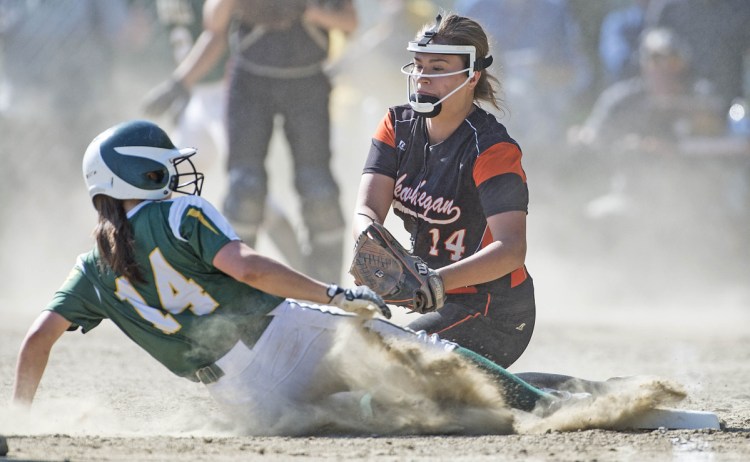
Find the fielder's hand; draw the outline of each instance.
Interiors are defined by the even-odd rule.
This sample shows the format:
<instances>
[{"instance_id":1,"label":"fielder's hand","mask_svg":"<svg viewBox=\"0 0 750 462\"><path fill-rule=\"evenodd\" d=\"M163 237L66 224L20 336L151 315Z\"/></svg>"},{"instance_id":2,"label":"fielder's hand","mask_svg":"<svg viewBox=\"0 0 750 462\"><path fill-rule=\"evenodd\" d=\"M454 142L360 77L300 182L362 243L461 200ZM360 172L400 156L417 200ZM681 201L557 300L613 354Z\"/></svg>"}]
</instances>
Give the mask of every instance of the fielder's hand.
<instances>
[{"instance_id":1,"label":"fielder's hand","mask_svg":"<svg viewBox=\"0 0 750 462\"><path fill-rule=\"evenodd\" d=\"M169 79L151 90L146 96L143 103L144 112L150 116L160 116L169 110L177 118L187 105L190 97L190 92L180 81L173 79Z\"/></svg>"},{"instance_id":2,"label":"fielder's hand","mask_svg":"<svg viewBox=\"0 0 750 462\"><path fill-rule=\"evenodd\" d=\"M390 310L381 297L374 292L369 287L362 286L346 289L339 287L335 284L331 284L328 289L328 293L331 297L329 303L344 310L368 317L372 317L374 313L380 312L385 318L390 318L391 314Z\"/></svg>"}]
</instances>

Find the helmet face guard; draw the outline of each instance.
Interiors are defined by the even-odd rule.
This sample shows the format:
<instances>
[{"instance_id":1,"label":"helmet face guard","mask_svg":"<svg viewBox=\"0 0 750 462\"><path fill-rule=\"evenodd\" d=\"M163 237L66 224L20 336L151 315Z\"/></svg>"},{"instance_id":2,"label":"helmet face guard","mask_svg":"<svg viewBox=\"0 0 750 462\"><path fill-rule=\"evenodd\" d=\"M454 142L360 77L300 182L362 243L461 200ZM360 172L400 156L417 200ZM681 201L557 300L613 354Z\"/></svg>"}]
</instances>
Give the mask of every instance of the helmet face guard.
<instances>
[{"instance_id":1,"label":"helmet face guard","mask_svg":"<svg viewBox=\"0 0 750 462\"><path fill-rule=\"evenodd\" d=\"M196 171L195 166L189 158L198 152L193 148L177 149L171 142L165 132L153 123L145 121L134 121L115 126L104 132L92 141L86 151L83 161L83 174L91 198L100 193L120 200L131 199L159 200L169 197L172 192L195 195L199 195L202 189L203 174Z\"/></svg>"},{"instance_id":2,"label":"helmet face guard","mask_svg":"<svg viewBox=\"0 0 750 462\"><path fill-rule=\"evenodd\" d=\"M492 57L488 56L477 61L476 56L476 48L472 45L431 44L442 18L439 14L436 18L436 25L426 32L420 40L408 42L407 51L418 53L458 55L464 55L468 57L468 66L461 70L447 73L435 74L414 73L414 62L408 63L401 68L401 72L407 76L407 99L410 105L415 111L428 118L437 116L441 110L442 102L454 94L468 83L474 75L476 71L480 71L488 67L492 62ZM430 79L457 75L467 72L467 78L457 87L442 98L431 96L421 96L416 92L418 79L425 77Z\"/></svg>"},{"instance_id":3,"label":"helmet face guard","mask_svg":"<svg viewBox=\"0 0 750 462\"><path fill-rule=\"evenodd\" d=\"M461 70L442 74L426 74L414 72L415 66L413 62L405 65L401 68L401 72L407 76L407 96L410 106L417 112L429 118L437 116L440 112L442 102L466 85L474 75L474 70L470 68L465 68ZM438 99L437 97L428 95L419 95L416 90L418 86L417 81L421 78L437 78L451 76L460 74L468 72L468 77L457 87L442 98Z\"/></svg>"},{"instance_id":4,"label":"helmet face guard","mask_svg":"<svg viewBox=\"0 0 750 462\"><path fill-rule=\"evenodd\" d=\"M169 187L172 191L188 195L195 195L200 196L202 189L204 178L204 174L197 171L193 162L189 157L197 152L193 150L194 152L188 156L174 159L173 164L175 168L176 174L171 178ZM184 166L184 172L178 167L187 161L187 166Z\"/></svg>"}]
</instances>

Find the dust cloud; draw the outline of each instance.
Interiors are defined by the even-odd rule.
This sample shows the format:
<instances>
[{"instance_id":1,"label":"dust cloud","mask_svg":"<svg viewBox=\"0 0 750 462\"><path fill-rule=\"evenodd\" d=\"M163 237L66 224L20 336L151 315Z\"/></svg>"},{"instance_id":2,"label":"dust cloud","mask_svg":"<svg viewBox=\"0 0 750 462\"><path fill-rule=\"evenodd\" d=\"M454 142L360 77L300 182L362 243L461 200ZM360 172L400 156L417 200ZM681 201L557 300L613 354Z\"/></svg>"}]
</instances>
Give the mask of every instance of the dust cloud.
<instances>
[{"instance_id":1,"label":"dust cloud","mask_svg":"<svg viewBox=\"0 0 750 462\"><path fill-rule=\"evenodd\" d=\"M574 342L560 333L557 322L571 335L587 328L587 339L606 343L605 334L623 335L618 327L659 326L659 335L678 338L741 330L750 318L747 164L737 159L711 158L680 159L612 158L607 152L587 153L568 149L563 140L551 146L536 146L530 138L519 138L530 190L528 267L537 288L538 330L526 355L514 368L536 369L542 364L568 368L554 372L595 371L621 373L604 355L588 354L586 365L574 358L554 358L554 345L542 338ZM172 70L166 38L153 31L121 46L111 74L101 77L105 92L82 90L62 73L43 85L33 82L23 91L4 80L0 93L0 194L5 208L0 223L0 318L4 326L28 326L68 273L78 253L89 250L95 217L81 178L80 163L86 145L97 133L122 120L142 117L138 101ZM658 404L676 401L680 387L658 379L628 384L584 407L561 411L546 419L517 415L507 409L488 379L465 365L442 357L402 356L398 361L386 347L372 347L363 336L353 338L334 349L330 362L351 372L347 379L353 390L369 390L374 420L365 425L362 418L364 393L332 397L331 407L314 407L290 414L294 422L279 422L279 427L293 432L345 428L366 433L435 432L536 432L549 428L563 429L613 427L626 416ZM390 105L403 103L404 81L397 69L409 59L403 45L417 26L401 19L389 27L381 25L345 51L335 71L332 104L334 172L340 182L342 207L347 218L353 207L359 176L375 126ZM191 388L179 388L169 376L169 391L152 391L154 404L163 396L187 396L191 406L172 405L166 419L154 418L155 412L123 413L110 403L87 399L41 401L31 415L56 417L24 420L24 414L2 409L0 431L19 433L70 432L161 434L169 433L224 434L242 431L202 403L206 394ZM291 178L291 161L279 143L269 157L272 192L293 219L298 216ZM693 344L674 342L676 356L691 356ZM19 344L0 339L3 356L14 356ZM646 337L622 337L617 346L650 341ZM515 113L512 99L508 101L510 111L501 121L513 127ZM277 254L264 238L259 239L259 250ZM673 373L693 373L688 364L676 364ZM417 366L426 376L421 378L407 372ZM645 367L635 357L625 368ZM598 337L591 324L608 328ZM452 379L426 381L428 377L446 377L451 370ZM589 351L597 345L581 344L580 351ZM342 273L342 283L352 283L348 275ZM401 225L394 223L394 234L399 235ZM171 120L157 120L170 129ZM357 361L366 356L368 368Z\"/></svg>"},{"instance_id":2,"label":"dust cloud","mask_svg":"<svg viewBox=\"0 0 750 462\"><path fill-rule=\"evenodd\" d=\"M533 415L520 415L517 420L516 428L519 433L534 434L552 431L570 431L594 429L629 430L634 429L633 422L653 409L673 407L688 397L682 386L669 380L652 377L631 377L609 385L608 389L594 393L588 398L562 406L555 413L537 420Z\"/></svg>"},{"instance_id":3,"label":"dust cloud","mask_svg":"<svg viewBox=\"0 0 750 462\"><path fill-rule=\"evenodd\" d=\"M664 158L644 156L618 157L604 149L588 153L566 145L564 138L553 144L539 144L533 133L526 136L514 128L524 115L508 89L502 119L522 148L530 192L527 266L537 282L540 316L565 310L572 315L592 309L615 311L622 307L639 306L650 311L680 306L683 317L700 316L703 306L734 307L748 304L749 249L747 161L726 157ZM173 66L168 41L148 11L136 11L112 50L108 67L91 68L91 57L78 63L79 54L72 54L63 73L50 65L46 81L33 76L41 56L27 56L27 73L20 72L6 52L0 95L0 194L6 207L0 223L0 273L3 281L2 302L36 312L61 282L77 254L91 247L90 231L95 221L80 175L80 159L89 140L106 128L127 119L143 117L139 101L169 74ZM423 20L431 19L431 13L417 16L361 4L361 29L339 52L330 68L334 86L331 102L333 169L341 189L341 203L347 220L353 207L360 172L375 126L390 105L403 103L405 82L398 69L409 57L403 46ZM292 223L299 224L299 211L291 177L292 166L286 145L276 137L267 163L271 174L271 193ZM214 163L206 182L214 202L222 199L224 177L221 163ZM279 253L262 235L258 248L278 257ZM582 99L574 112L585 114L591 103ZM156 121L169 130L174 122L166 117ZM394 234L405 236L399 223L391 222ZM509 73L498 64L493 69L500 78ZM352 283L350 276L342 269L342 283ZM88 88L80 82L95 82Z\"/></svg>"},{"instance_id":4,"label":"dust cloud","mask_svg":"<svg viewBox=\"0 0 750 462\"><path fill-rule=\"evenodd\" d=\"M367 434L392 435L419 434L454 434L471 435L545 432L549 430L570 431L589 429L626 429L639 416L655 408L673 406L688 396L680 384L657 377L632 377L610 380L588 399L567 401L552 410L546 404L528 413L509 408L505 403L502 393L493 380L462 357L452 353L427 351L403 341L384 341L380 336L362 328L360 323L353 323L339 331L336 345L328 357L330 371L344 375L345 381L359 401L349 408L325 405L312 415L330 418L332 428ZM367 397L367 406L363 409L362 395ZM294 415L290 420L300 422L300 415Z\"/></svg>"},{"instance_id":5,"label":"dust cloud","mask_svg":"<svg viewBox=\"0 0 750 462\"><path fill-rule=\"evenodd\" d=\"M555 408L543 407L529 413L511 409L506 405L501 391L489 376L456 354L419 348L405 340L386 340L363 327L361 318L340 327L333 347L318 370L326 384L332 375L342 381L343 389L310 404L291 404L276 415L282 416L275 422L255 422L251 412L242 417L221 413L204 394L172 382L186 382L169 376L166 389L142 389L134 394L130 391L120 410L102 397L42 399L30 411L12 408L0 414L0 433L39 435L61 433L77 436L82 435L144 436L156 434L178 436L240 436L251 435L274 436L333 435L480 435L537 434L549 431L570 431L590 429L629 429L629 422L654 408L676 405L687 396L680 384L656 377L630 377L608 381L589 398L564 402ZM148 405L149 394L163 405L160 410ZM145 401L139 407L127 404L128 400ZM163 383L157 373L148 383Z\"/></svg>"}]
</instances>

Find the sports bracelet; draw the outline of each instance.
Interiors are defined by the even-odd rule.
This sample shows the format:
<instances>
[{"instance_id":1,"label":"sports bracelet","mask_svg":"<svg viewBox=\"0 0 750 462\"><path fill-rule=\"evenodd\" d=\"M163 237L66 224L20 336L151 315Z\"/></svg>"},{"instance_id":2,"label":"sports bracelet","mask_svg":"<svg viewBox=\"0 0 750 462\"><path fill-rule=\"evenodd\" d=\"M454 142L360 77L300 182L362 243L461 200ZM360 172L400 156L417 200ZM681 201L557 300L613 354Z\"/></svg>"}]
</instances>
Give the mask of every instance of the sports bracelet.
<instances>
[{"instance_id":1,"label":"sports bracelet","mask_svg":"<svg viewBox=\"0 0 750 462\"><path fill-rule=\"evenodd\" d=\"M334 297L340 293L344 292L344 289L339 287L337 284L332 283L328 285L328 287L326 293L329 297L329 303L332 301Z\"/></svg>"},{"instance_id":2,"label":"sports bracelet","mask_svg":"<svg viewBox=\"0 0 750 462\"><path fill-rule=\"evenodd\" d=\"M368 218L373 222L377 222L377 220L376 220L367 214L366 213L358 212L357 212L357 216L358 215L364 216Z\"/></svg>"}]
</instances>

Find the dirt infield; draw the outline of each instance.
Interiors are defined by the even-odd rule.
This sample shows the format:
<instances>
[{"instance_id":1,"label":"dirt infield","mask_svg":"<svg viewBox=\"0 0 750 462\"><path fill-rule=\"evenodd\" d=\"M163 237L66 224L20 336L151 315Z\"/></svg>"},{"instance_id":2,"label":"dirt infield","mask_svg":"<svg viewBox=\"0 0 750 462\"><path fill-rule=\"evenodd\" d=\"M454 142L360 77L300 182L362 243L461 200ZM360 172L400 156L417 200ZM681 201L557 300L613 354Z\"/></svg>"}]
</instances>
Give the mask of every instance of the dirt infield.
<instances>
[{"instance_id":1,"label":"dirt infield","mask_svg":"<svg viewBox=\"0 0 750 462\"><path fill-rule=\"evenodd\" d=\"M598 380L620 375L652 375L682 384L689 395L679 407L716 412L723 422L723 430L670 430L616 431L595 429L564 431L537 429L520 434L479 436L443 435L424 436L332 435L308 437L252 436L237 434L211 402L202 386L173 377L107 324L86 335L70 334L56 347L32 413L23 417L10 411L0 414L0 433L8 436L8 460L178 460L191 459L236 460L243 457L262 460L597 460L743 460L750 446L750 396L747 391L750 336L741 328L748 314L727 308L714 309L711 316L680 317L664 308L658 315L633 310L605 315L588 312L566 317L552 315L538 326L531 348L511 370L557 372ZM29 317L0 328L0 396L10 396L14 357Z\"/></svg>"},{"instance_id":2,"label":"dirt infield","mask_svg":"<svg viewBox=\"0 0 750 462\"><path fill-rule=\"evenodd\" d=\"M702 267L704 260L680 261L673 255L660 254L655 242L631 242L630 254L637 263L633 272L609 250L589 249L592 232L584 223L570 224L575 218L571 211L546 201L541 193L529 223L530 228L528 266L537 287L538 320L530 347L510 370L514 372L547 371L600 381L615 376L650 376L679 383L688 394L679 407L717 413L725 425L722 431L687 430L619 431L593 429L562 431L539 428L519 434L482 436L441 435L425 436L320 436L312 437L250 436L236 432L213 405L202 386L174 377L106 322L88 334L67 334L56 346L31 415L19 415L0 405L0 433L8 437L8 460L293 460L542 460L546 461L669 460L701 461L745 460L750 447L750 346L750 297L746 266L728 266L718 273ZM67 194L33 203L20 201L10 205L3 249L6 287L0 297L0 400L6 403L11 394L15 357L26 329L68 272L77 254L92 245L88 234L95 220L78 182ZM362 158L341 158L340 172L354 172ZM344 202L351 202L356 185L344 182ZM49 232L63 222L67 228L65 241ZM715 282L729 275L745 284ZM274 250L261 240L259 249L273 255ZM543 172L537 172L538 186L544 186ZM397 312L399 322L408 322L408 316Z\"/></svg>"},{"instance_id":3,"label":"dirt infield","mask_svg":"<svg viewBox=\"0 0 750 462\"><path fill-rule=\"evenodd\" d=\"M307 461L330 460L368 460L399 461L442 460L464 461L515 460L586 461L635 460L641 461L688 460L744 460L743 452L747 450L748 440L744 435L724 432L716 433L697 431L654 431L646 433L613 433L595 430L575 433L557 433L534 437L513 435L468 437L452 436L384 438L372 437L353 438L349 437L303 438L263 437L168 437L164 436L122 437L82 437L72 438L67 436L21 437L11 439L17 458L38 458L46 460L213 460L217 461L248 460L303 460Z\"/></svg>"},{"instance_id":4,"label":"dirt infield","mask_svg":"<svg viewBox=\"0 0 750 462\"><path fill-rule=\"evenodd\" d=\"M0 460L88 461L287 460L479 461L484 460L555 461L746 461L750 452L750 345L750 267L746 232L736 246L707 212L715 205L686 204L689 219L652 221L656 213L626 222L592 223L581 218L585 205L604 191L596 189L610 179L588 167L592 159L563 158L554 150L539 156L524 151L531 194L528 267L537 288L538 319L531 345L510 371L515 372L551 372L600 381L619 376L643 376L679 384L688 395L677 407L717 413L723 424L722 430L605 430L590 427L608 417L599 412L581 420L557 422L562 431L517 416L514 434L472 436L443 434L425 436L343 435L307 436L253 436L237 431L215 407L203 386L174 377L107 322L87 334L66 334L56 345L30 415L9 409L16 356L24 333L73 265L76 256L93 245L89 234L96 220L78 173L80 152L75 151L75 174L65 178L66 187L48 187L37 172L55 172L48 166L33 169L22 162L45 162L51 157L46 150L28 157L18 137L3 136L13 144L12 158L23 164L16 170L8 169L7 203L0 233L0 397L0 434L6 436L10 452ZM372 101L376 88L356 82L334 97L334 170L341 183L343 211L351 214L359 176L374 128L386 109L386 99ZM292 184L290 158L273 152L272 192L281 198L295 225L300 220ZM670 208L681 200L686 183L662 200ZM395 66L384 70L398 82L393 93L401 98L403 86ZM258 249L278 257L261 235ZM208 188L209 199L221 198L221 188ZM23 189L15 184L30 177L36 179ZM706 235L713 238L721 247L705 244ZM375 66L368 62L362 72L372 73ZM397 312L399 322L409 321L406 314ZM39 137L39 131L28 131L26 138Z\"/></svg>"}]
</instances>

